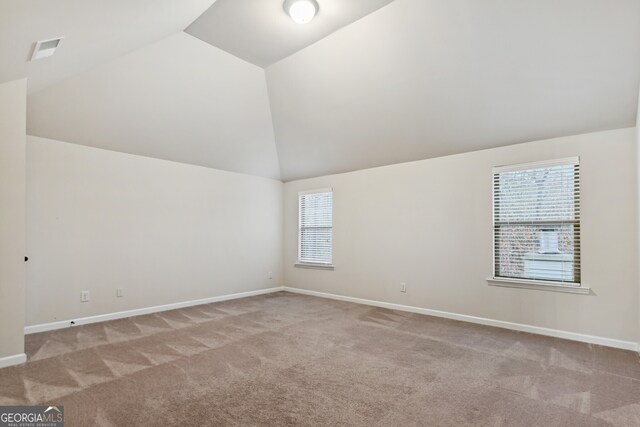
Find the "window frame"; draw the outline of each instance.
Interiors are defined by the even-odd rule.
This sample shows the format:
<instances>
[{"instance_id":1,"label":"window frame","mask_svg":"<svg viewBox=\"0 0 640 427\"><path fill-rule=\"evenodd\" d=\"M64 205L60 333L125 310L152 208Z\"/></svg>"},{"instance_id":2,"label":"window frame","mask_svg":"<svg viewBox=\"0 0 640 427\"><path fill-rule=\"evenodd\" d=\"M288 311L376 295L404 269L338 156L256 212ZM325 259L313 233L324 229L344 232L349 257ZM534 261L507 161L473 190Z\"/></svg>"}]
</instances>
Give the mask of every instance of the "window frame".
<instances>
[{"instance_id":1,"label":"window frame","mask_svg":"<svg viewBox=\"0 0 640 427\"><path fill-rule=\"evenodd\" d=\"M498 275L498 264L497 233L500 227L496 222L496 193L495 178L497 174L514 171L536 169L574 164L580 169L580 156L564 158L494 167L492 173L492 240L492 277L487 279L488 285L507 287L546 290L583 294L589 294L591 290L582 283L581 264L576 267L576 255L581 261L582 255L581 228L581 207L580 203L582 179L578 176L575 198L578 203L578 219L569 221L554 221L554 224L572 224L574 228L574 241L578 242L578 249L573 260L575 282L570 282L551 280L504 277ZM534 221L527 224L535 224Z\"/></svg>"},{"instance_id":2,"label":"window frame","mask_svg":"<svg viewBox=\"0 0 640 427\"><path fill-rule=\"evenodd\" d=\"M323 188L301 191L298 192L298 227L297 260L294 266L301 268L309 268L330 270L334 270L333 241L333 216L334 212L333 205L333 188L329 187L327 188ZM302 259L302 233L303 229L302 224L302 197L308 195L317 194L321 194L324 193L331 193L331 253L331 260L328 262L320 262L306 261Z\"/></svg>"}]
</instances>

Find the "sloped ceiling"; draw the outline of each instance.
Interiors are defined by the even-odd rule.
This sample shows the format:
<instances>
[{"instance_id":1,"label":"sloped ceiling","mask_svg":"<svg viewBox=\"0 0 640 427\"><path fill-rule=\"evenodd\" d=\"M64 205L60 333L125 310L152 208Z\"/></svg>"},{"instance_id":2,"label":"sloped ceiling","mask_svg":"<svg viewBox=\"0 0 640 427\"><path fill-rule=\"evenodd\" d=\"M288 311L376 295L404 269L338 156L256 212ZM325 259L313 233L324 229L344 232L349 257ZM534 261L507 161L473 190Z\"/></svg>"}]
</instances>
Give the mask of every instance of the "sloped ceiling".
<instances>
[{"instance_id":1,"label":"sloped ceiling","mask_svg":"<svg viewBox=\"0 0 640 427\"><path fill-rule=\"evenodd\" d=\"M28 134L118 151L279 179L279 169L263 70L209 45L185 33L181 32L29 96L28 101Z\"/></svg>"},{"instance_id":2,"label":"sloped ceiling","mask_svg":"<svg viewBox=\"0 0 640 427\"><path fill-rule=\"evenodd\" d=\"M640 1L632 0L396 0L391 4L268 68L267 75L275 133L283 179L288 180L371 167L554 137L635 125L640 71Z\"/></svg>"},{"instance_id":3,"label":"sloped ceiling","mask_svg":"<svg viewBox=\"0 0 640 427\"><path fill-rule=\"evenodd\" d=\"M390 3L393 0L320 0L318 16L306 25L295 24L283 11L283 0L218 0L208 10L186 29L186 32L247 61L260 66L265 67L286 57L323 38L341 28Z\"/></svg>"},{"instance_id":4,"label":"sloped ceiling","mask_svg":"<svg viewBox=\"0 0 640 427\"><path fill-rule=\"evenodd\" d=\"M213 0L4 0L0 0L0 83L28 76L28 92L33 92L99 64L110 60L184 29L216 1ZM28 62L35 41L65 36L55 55L51 59Z\"/></svg>"},{"instance_id":5,"label":"sloped ceiling","mask_svg":"<svg viewBox=\"0 0 640 427\"><path fill-rule=\"evenodd\" d=\"M397 0L263 70L182 32L99 66L88 59L77 64L57 62L62 47L44 68L56 75L55 79L28 69L31 87L41 89L54 80L59 83L29 95L28 133L40 136L233 171L290 180L579 133L631 126L636 122L640 73L640 0ZM7 76L17 57L5 48L17 38L0 24L0 76ZM206 1L153 0L166 5L184 4L186 9L174 14L186 16L206 7ZM76 5L72 0L27 1L23 3L47 9L49 3ZM105 21L100 31L116 33L119 24ZM26 36L31 41L52 36L51 31ZM110 47L110 39L105 35L93 48ZM110 7L94 0L85 0L95 9ZM83 70L89 70L60 82L61 76ZM148 5L152 0L134 0L125 4ZM52 16L66 20L65 11ZM15 34L22 34L22 27L14 27ZM149 32L143 24L138 31ZM72 46L68 36L65 48Z\"/></svg>"}]
</instances>

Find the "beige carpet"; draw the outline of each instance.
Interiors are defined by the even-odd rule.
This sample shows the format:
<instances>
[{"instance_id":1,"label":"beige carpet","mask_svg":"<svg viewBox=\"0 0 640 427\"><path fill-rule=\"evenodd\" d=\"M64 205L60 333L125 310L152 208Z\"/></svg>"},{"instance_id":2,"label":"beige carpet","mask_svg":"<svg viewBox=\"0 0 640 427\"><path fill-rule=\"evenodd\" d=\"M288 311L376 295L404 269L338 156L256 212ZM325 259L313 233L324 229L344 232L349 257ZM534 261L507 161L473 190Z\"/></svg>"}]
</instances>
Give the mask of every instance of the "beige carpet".
<instances>
[{"instance_id":1,"label":"beige carpet","mask_svg":"<svg viewBox=\"0 0 640 427\"><path fill-rule=\"evenodd\" d=\"M22 366L0 369L0 404L64 404L67 426L224 425L501 426L640 426L640 361L636 353L418 315L287 293L278 293L26 336L29 362Z\"/></svg>"}]
</instances>

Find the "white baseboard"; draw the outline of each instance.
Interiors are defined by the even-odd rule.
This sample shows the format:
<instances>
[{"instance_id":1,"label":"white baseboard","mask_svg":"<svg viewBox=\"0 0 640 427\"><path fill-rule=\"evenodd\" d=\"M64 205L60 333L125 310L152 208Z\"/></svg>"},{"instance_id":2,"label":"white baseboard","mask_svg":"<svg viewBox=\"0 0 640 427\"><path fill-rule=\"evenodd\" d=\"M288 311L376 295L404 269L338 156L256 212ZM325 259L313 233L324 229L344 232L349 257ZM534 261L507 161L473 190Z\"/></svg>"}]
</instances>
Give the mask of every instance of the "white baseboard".
<instances>
[{"instance_id":1,"label":"white baseboard","mask_svg":"<svg viewBox=\"0 0 640 427\"><path fill-rule=\"evenodd\" d=\"M20 353L22 354L18 354L10 356L0 358L0 368L3 368L15 365L18 365L26 362L27 358L25 353Z\"/></svg>"},{"instance_id":2,"label":"white baseboard","mask_svg":"<svg viewBox=\"0 0 640 427\"><path fill-rule=\"evenodd\" d=\"M29 334L71 327L71 321L74 321L74 326L82 325L112 320L142 315L205 304L260 295L281 291L285 290L284 286L271 288L226 295L194 300L130 310L93 316L28 326L24 327L24 333Z\"/></svg>"},{"instance_id":3,"label":"white baseboard","mask_svg":"<svg viewBox=\"0 0 640 427\"><path fill-rule=\"evenodd\" d=\"M295 293L320 297L397 310L445 318L513 330L576 341L640 352L640 344L633 342L588 335L566 331L491 319L423 308L358 298L302 289L288 287L284 287L283 290Z\"/></svg>"},{"instance_id":4,"label":"white baseboard","mask_svg":"<svg viewBox=\"0 0 640 427\"><path fill-rule=\"evenodd\" d=\"M276 287L201 299L130 310L94 316L29 326L24 327L25 334L42 332L71 327L71 320L75 321L75 326L130 317L217 302L283 291L308 295L397 310L445 318L525 332L611 347L640 352L640 343L607 338L553 329L454 313L353 297L296 288L281 286ZM0 359L0 368L26 362L26 354L20 354Z\"/></svg>"}]
</instances>

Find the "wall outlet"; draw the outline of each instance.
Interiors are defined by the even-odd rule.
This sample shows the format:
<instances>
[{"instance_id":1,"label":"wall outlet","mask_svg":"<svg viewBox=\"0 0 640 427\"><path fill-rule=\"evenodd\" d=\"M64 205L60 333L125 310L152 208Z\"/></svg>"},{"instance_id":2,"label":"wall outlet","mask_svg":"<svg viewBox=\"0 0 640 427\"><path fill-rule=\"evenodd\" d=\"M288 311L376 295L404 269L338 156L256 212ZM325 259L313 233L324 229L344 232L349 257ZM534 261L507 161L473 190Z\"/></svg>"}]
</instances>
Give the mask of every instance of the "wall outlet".
<instances>
[{"instance_id":1,"label":"wall outlet","mask_svg":"<svg viewBox=\"0 0 640 427\"><path fill-rule=\"evenodd\" d=\"M268 272L268 277L269 279L273 279L273 272Z\"/></svg>"},{"instance_id":2,"label":"wall outlet","mask_svg":"<svg viewBox=\"0 0 640 427\"><path fill-rule=\"evenodd\" d=\"M124 297L124 289L122 288L117 288L116 291L116 296L119 298Z\"/></svg>"},{"instance_id":3,"label":"wall outlet","mask_svg":"<svg viewBox=\"0 0 640 427\"><path fill-rule=\"evenodd\" d=\"M402 293L406 293L407 289L406 291L406 284L407 283L403 282L401 283L400 284L400 290Z\"/></svg>"},{"instance_id":4,"label":"wall outlet","mask_svg":"<svg viewBox=\"0 0 640 427\"><path fill-rule=\"evenodd\" d=\"M81 296L80 301L83 302L88 302L90 299L90 295L88 290L84 290L86 291L81 291Z\"/></svg>"}]
</instances>

